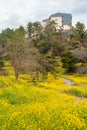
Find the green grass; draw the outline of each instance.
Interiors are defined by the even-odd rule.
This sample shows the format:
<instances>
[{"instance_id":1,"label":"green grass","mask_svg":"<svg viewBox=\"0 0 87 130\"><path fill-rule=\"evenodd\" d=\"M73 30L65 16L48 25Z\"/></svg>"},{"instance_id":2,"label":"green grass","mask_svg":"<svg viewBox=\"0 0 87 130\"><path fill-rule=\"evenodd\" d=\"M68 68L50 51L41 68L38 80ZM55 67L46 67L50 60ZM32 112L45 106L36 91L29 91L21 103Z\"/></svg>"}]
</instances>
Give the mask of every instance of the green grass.
<instances>
[{"instance_id":1,"label":"green grass","mask_svg":"<svg viewBox=\"0 0 87 130\"><path fill-rule=\"evenodd\" d=\"M48 80L45 82L37 82L35 83L31 82L31 79L29 75L20 75L18 83L15 82L15 78L14 75L10 75L5 77L4 76L0 76L0 84L5 87L0 87L0 130L87 130L87 100L78 98L79 94L83 96L87 95L87 87L85 86L69 86L65 85L61 78L59 76L56 80L50 75L48 76ZM69 75L66 76L70 78L73 80L75 80L74 76L67 76ZM80 82L80 76L76 75L78 76L75 76ZM84 76L83 75L84 82L86 81L86 77ZM82 76L81 79L82 81Z\"/></svg>"},{"instance_id":2,"label":"green grass","mask_svg":"<svg viewBox=\"0 0 87 130\"><path fill-rule=\"evenodd\" d=\"M87 98L87 75L79 75L73 74L75 75L68 75L62 76L66 78L67 78L72 81L74 82L74 86L73 86L68 89L64 90L65 93L76 96L80 97Z\"/></svg>"}]
</instances>

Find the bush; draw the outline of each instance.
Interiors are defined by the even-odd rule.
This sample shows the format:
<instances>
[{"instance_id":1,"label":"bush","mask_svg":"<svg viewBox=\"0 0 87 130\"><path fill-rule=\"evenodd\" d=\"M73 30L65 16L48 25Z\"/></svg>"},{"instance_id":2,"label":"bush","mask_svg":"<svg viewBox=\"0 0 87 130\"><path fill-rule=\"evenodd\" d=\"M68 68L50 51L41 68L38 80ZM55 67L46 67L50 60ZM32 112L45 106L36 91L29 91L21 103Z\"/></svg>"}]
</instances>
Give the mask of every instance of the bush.
<instances>
[{"instance_id":1,"label":"bush","mask_svg":"<svg viewBox=\"0 0 87 130\"><path fill-rule=\"evenodd\" d=\"M0 68L4 67L4 63L1 59L0 62Z\"/></svg>"},{"instance_id":2,"label":"bush","mask_svg":"<svg viewBox=\"0 0 87 130\"><path fill-rule=\"evenodd\" d=\"M74 55L69 51L64 51L63 53L62 51L61 57L62 67L65 68L66 68L67 72L73 72L75 69L75 65L77 61L77 58L74 56L76 55Z\"/></svg>"},{"instance_id":3,"label":"bush","mask_svg":"<svg viewBox=\"0 0 87 130\"><path fill-rule=\"evenodd\" d=\"M37 45L36 45L40 52L41 53L45 54L50 50L51 46L51 44L46 40L41 40L40 43L39 41Z\"/></svg>"}]
</instances>

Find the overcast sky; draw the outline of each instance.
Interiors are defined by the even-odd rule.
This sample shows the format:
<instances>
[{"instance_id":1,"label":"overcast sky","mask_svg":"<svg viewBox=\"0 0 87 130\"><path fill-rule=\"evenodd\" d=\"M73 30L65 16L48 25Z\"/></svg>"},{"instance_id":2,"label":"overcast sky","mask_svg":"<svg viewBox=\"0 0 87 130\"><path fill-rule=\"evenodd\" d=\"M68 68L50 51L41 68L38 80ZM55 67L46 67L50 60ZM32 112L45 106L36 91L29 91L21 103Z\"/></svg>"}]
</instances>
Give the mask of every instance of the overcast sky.
<instances>
[{"instance_id":1,"label":"overcast sky","mask_svg":"<svg viewBox=\"0 0 87 130\"><path fill-rule=\"evenodd\" d=\"M64 13L71 13L73 18L73 25L78 21L83 22L86 26L87 28L87 0L0 0L0 31L8 27L13 28L17 27L21 25L26 26L29 21L41 21L43 19L47 18L52 14L59 12Z\"/></svg>"}]
</instances>

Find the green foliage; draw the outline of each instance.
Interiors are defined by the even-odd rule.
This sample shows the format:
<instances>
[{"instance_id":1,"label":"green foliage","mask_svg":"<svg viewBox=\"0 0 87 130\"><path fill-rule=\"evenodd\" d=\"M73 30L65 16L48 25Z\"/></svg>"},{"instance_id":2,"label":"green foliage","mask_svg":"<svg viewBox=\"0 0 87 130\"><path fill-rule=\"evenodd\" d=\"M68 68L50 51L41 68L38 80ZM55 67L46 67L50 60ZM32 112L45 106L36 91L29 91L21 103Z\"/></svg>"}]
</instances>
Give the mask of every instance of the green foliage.
<instances>
[{"instance_id":1,"label":"green foliage","mask_svg":"<svg viewBox=\"0 0 87 130\"><path fill-rule=\"evenodd\" d=\"M69 72L74 71L75 64L77 61L76 57L68 51L69 52L63 51L66 50L75 50L75 48L80 47L82 46L81 42L85 42L84 38L86 37L85 28L84 24L77 22L76 26L72 28L72 30L70 34L68 33L65 34L62 29L62 27L58 32L56 29L56 23L53 21L50 22L49 21L45 28L42 28L39 22L35 22L33 23L29 22L26 29L22 26L21 26L18 28L14 29L10 29L8 28L2 31L2 32L0 35L0 42L2 46L0 46L0 52L2 56L2 52L1 51L3 48L4 52L4 57L10 61L15 71L16 77L18 77L19 73L28 73L32 75L33 73L34 77L38 77L39 74L38 73L42 74L45 73L45 74L49 72L53 73L60 72L59 70L56 71L56 67L58 69L58 65L57 63L61 56L61 59L64 70L66 69L68 73ZM82 59L87 59L84 53ZM26 32L28 34L25 36ZM59 67L60 70L63 69ZM80 52L81 56L83 52L82 53Z\"/></svg>"},{"instance_id":2,"label":"green foliage","mask_svg":"<svg viewBox=\"0 0 87 130\"><path fill-rule=\"evenodd\" d=\"M53 36L56 34L56 30L55 25L56 25L54 21L51 21L51 22L47 24L47 25L44 29L45 38L48 40L49 43L51 41Z\"/></svg>"},{"instance_id":3,"label":"green foliage","mask_svg":"<svg viewBox=\"0 0 87 130\"><path fill-rule=\"evenodd\" d=\"M21 26L17 29L15 29L16 32L17 30L20 35L21 33L21 36L25 36L26 31L25 30L23 26Z\"/></svg>"},{"instance_id":4,"label":"green foliage","mask_svg":"<svg viewBox=\"0 0 87 130\"><path fill-rule=\"evenodd\" d=\"M1 69L4 65L4 63L1 59L0 61L0 67Z\"/></svg>"},{"instance_id":5,"label":"green foliage","mask_svg":"<svg viewBox=\"0 0 87 130\"><path fill-rule=\"evenodd\" d=\"M14 37L15 35L16 34L19 38L20 36L19 35L21 34L21 37L25 36L25 30L23 26L20 26L20 27L16 29L12 29L8 28L2 31L2 33L0 35L0 43L7 43L9 39L10 40L12 39L16 37Z\"/></svg>"},{"instance_id":6,"label":"green foliage","mask_svg":"<svg viewBox=\"0 0 87 130\"><path fill-rule=\"evenodd\" d=\"M52 52L54 56L60 56L61 54L64 50L65 49L63 44L61 43L59 42L61 41L54 42L56 41L53 41L52 46Z\"/></svg>"},{"instance_id":7,"label":"green foliage","mask_svg":"<svg viewBox=\"0 0 87 130\"><path fill-rule=\"evenodd\" d=\"M27 33L30 38L34 37L39 38L40 38L42 31L41 32L42 28L39 22L35 22L33 23L29 22L27 26Z\"/></svg>"},{"instance_id":8,"label":"green foliage","mask_svg":"<svg viewBox=\"0 0 87 130\"><path fill-rule=\"evenodd\" d=\"M74 56L76 55L74 55L69 51L64 51L63 53L62 51L61 57L62 67L67 69L68 72L73 72L74 70L74 65L76 64L77 60L78 59Z\"/></svg>"},{"instance_id":9,"label":"green foliage","mask_svg":"<svg viewBox=\"0 0 87 130\"><path fill-rule=\"evenodd\" d=\"M44 40L40 40L37 44L38 45L36 45L40 52L41 53L45 54L46 53L50 50L51 46L51 45L45 38Z\"/></svg>"},{"instance_id":10,"label":"green foliage","mask_svg":"<svg viewBox=\"0 0 87 130\"><path fill-rule=\"evenodd\" d=\"M6 28L8 29L3 30L1 34L0 35L0 43L6 43L9 38L10 40L13 36L13 34L14 30L12 29Z\"/></svg>"},{"instance_id":11,"label":"green foliage","mask_svg":"<svg viewBox=\"0 0 87 130\"><path fill-rule=\"evenodd\" d=\"M53 57L49 55L42 55L42 58L41 56L39 62L42 66L43 73L44 71L47 72L51 72L55 71L57 66L58 66L57 59L56 59Z\"/></svg>"},{"instance_id":12,"label":"green foliage","mask_svg":"<svg viewBox=\"0 0 87 130\"><path fill-rule=\"evenodd\" d=\"M83 89L80 87L81 88L77 87L79 88L72 88L67 91L68 90L64 91L68 94L69 94L80 97L86 98L87 97L87 93L85 92L85 88ZM86 91L87 91L87 90L86 89Z\"/></svg>"},{"instance_id":13,"label":"green foliage","mask_svg":"<svg viewBox=\"0 0 87 130\"><path fill-rule=\"evenodd\" d=\"M30 21L27 26L27 33L30 38L31 38L33 32L32 27L32 23Z\"/></svg>"},{"instance_id":14,"label":"green foliage","mask_svg":"<svg viewBox=\"0 0 87 130\"><path fill-rule=\"evenodd\" d=\"M73 35L72 35L74 39L78 41L83 42L85 35L85 25L83 23L77 22L75 26L75 28L73 28Z\"/></svg>"}]
</instances>

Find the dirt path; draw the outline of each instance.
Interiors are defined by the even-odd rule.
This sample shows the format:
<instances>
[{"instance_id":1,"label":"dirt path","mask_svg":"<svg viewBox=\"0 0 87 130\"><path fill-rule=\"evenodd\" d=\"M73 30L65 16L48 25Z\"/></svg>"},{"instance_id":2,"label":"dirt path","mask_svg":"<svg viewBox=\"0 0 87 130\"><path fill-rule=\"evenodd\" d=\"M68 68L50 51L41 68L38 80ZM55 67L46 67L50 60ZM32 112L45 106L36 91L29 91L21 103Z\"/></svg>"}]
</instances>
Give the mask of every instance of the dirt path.
<instances>
[{"instance_id":1,"label":"dirt path","mask_svg":"<svg viewBox=\"0 0 87 130\"><path fill-rule=\"evenodd\" d=\"M87 102L87 98L83 97L76 97L76 99L82 100L86 100Z\"/></svg>"},{"instance_id":2,"label":"dirt path","mask_svg":"<svg viewBox=\"0 0 87 130\"><path fill-rule=\"evenodd\" d=\"M62 79L66 85L70 86L74 86L74 82L71 81L71 80L64 78L62 78Z\"/></svg>"},{"instance_id":3,"label":"dirt path","mask_svg":"<svg viewBox=\"0 0 87 130\"><path fill-rule=\"evenodd\" d=\"M64 78L62 78L62 79L66 85L70 86L74 86L74 82L71 81L71 80ZM85 97L80 97L76 96L75 95L76 99L81 100L86 100L87 102L87 98Z\"/></svg>"}]
</instances>

